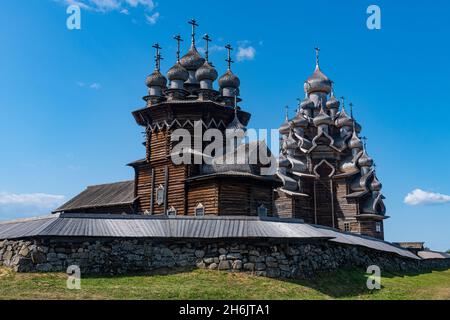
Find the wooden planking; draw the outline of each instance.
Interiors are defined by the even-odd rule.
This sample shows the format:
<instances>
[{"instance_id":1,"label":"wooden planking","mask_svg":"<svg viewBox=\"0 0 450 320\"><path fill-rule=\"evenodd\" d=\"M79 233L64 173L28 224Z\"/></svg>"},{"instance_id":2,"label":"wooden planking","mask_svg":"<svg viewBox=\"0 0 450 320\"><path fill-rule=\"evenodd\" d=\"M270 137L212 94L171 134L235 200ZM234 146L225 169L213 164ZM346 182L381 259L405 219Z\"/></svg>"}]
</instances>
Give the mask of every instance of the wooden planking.
<instances>
[{"instance_id":1,"label":"wooden planking","mask_svg":"<svg viewBox=\"0 0 450 320\"><path fill-rule=\"evenodd\" d=\"M355 200L344 198L348 193L349 195L348 184L345 179L334 180L336 198L335 196L335 210L336 214L340 217L354 217L358 212L358 206Z\"/></svg>"},{"instance_id":2,"label":"wooden planking","mask_svg":"<svg viewBox=\"0 0 450 320\"><path fill-rule=\"evenodd\" d=\"M218 197L219 190L217 182L212 181L207 183L203 182L204 183L193 182L188 185L188 192L187 215L194 215L195 209L199 203L203 204L205 208L205 214L208 215L210 214L217 215L219 214Z\"/></svg>"}]
</instances>

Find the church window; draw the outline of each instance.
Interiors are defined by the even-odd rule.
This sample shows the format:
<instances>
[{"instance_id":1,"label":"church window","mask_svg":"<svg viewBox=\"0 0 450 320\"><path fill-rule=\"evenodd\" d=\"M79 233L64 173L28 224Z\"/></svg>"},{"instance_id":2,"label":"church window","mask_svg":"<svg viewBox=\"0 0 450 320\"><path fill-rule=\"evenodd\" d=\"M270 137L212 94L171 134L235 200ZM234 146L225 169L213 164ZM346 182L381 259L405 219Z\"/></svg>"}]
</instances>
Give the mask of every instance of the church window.
<instances>
[{"instance_id":1,"label":"church window","mask_svg":"<svg viewBox=\"0 0 450 320\"><path fill-rule=\"evenodd\" d=\"M350 232L350 223L344 223L344 231L346 232Z\"/></svg>"},{"instance_id":2,"label":"church window","mask_svg":"<svg viewBox=\"0 0 450 320\"><path fill-rule=\"evenodd\" d=\"M381 223L380 222L376 222L376 232L380 233L381 231Z\"/></svg>"},{"instance_id":3,"label":"church window","mask_svg":"<svg viewBox=\"0 0 450 320\"><path fill-rule=\"evenodd\" d=\"M158 205L162 205L164 202L165 190L164 186L161 185L160 184L156 190L156 202Z\"/></svg>"},{"instance_id":4,"label":"church window","mask_svg":"<svg viewBox=\"0 0 450 320\"><path fill-rule=\"evenodd\" d=\"M195 216L204 216L205 214L205 209L202 203L200 203L196 206L195 211Z\"/></svg>"},{"instance_id":5,"label":"church window","mask_svg":"<svg viewBox=\"0 0 450 320\"><path fill-rule=\"evenodd\" d=\"M177 210L172 206L168 209L167 214L169 216L176 216L177 214Z\"/></svg>"},{"instance_id":6,"label":"church window","mask_svg":"<svg viewBox=\"0 0 450 320\"><path fill-rule=\"evenodd\" d=\"M262 205L258 206L257 210L258 216L263 217L267 217L268 210L267 209L264 205L265 204L260 204Z\"/></svg>"}]
</instances>

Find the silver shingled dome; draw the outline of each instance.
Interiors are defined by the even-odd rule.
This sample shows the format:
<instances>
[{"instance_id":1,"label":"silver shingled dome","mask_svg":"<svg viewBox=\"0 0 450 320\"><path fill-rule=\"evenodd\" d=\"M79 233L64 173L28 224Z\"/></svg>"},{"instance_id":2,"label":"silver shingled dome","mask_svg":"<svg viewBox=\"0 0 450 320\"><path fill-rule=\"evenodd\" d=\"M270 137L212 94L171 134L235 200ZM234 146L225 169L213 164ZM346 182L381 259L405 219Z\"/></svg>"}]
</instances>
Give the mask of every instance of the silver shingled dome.
<instances>
[{"instance_id":1,"label":"silver shingled dome","mask_svg":"<svg viewBox=\"0 0 450 320\"><path fill-rule=\"evenodd\" d=\"M163 76L159 70L154 70L152 74L149 75L146 79L146 83L147 87L151 87L156 86L163 88L166 87L167 81L167 79Z\"/></svg>"},{"instance_id":2,"label":"silver shingled dome","mask_svg":"<svg viewBox=\"0 0 450 320\"><path fill-rule=\"evenodd\" d=\"M364 150L362 155L358 160L358 165L362 167L371 167L373 164L373 159L368 156L365 150Z\"/></svg>"},{"instance_id":3,"label":"silver shingled dome","mask_svg":"<svg viewBox=\"0 0 450 320\"><path fill-rule=\"evenodd\" d=\"M313 74L308 78L305 84L305 92L309 93L316 92L321 92L329 94L331 92L332 88L332 82L320 69L318 65L317 65L315 70Z\"/></svg>"},{"instance_id":4,"label":"silver shingled dome","mask_svg":"<svg viewBox=\"0 0 450 320\"><path fill-rule=\"evenodd\" d=\"M239 88L240 84L240 82L239 78L235 75L233 73L231 70L227 70L227 72L223 75L220 77L218 82L220 87L223 88Z\"/></svg>"},{"instance_id":5,"label":"silver shingled dome","mask_svg":"<svg viewBox=\"0 0 450 320\"><path fill-rule=\"evenodd\" d=\"M340 128L340 127L347 126L353 126L353 121L350 116L348 116L345 110L346 109L342 109L337 118L335 121L336 126Z\"/></svg>"},{"instance_id":6,"label":"silver shingled dome","mask_svg":"<svg viewBox=\"0 0 450 320\"><path fill-rule=\"evenodd\" d=\"M205 80L209 80L214 81L218 78L218 74L216 70L213 66L211 66L209 62L205 61L205 63L196 71L195 76L198 81Z\"/></svg>"},{"instance_id":7,"label":"silver shingled dome","mask_svg":"<svg viewBox=\"0 0 450 320\"><path fill-rule=\"evenodd\" d=\"M329 109L339 109L340 105L340 102L336 99L334 95L332 94L330 98L326 103L326 107Z\"/></svg>"},{"instance_id":8,"label":"silver shingled dome","mask_svg":"<svg viewBox=\"0 0 450 320\"><path fill-rule=\"evenodd\" d=\"M314 116L313 122L315 126L324 125L324 124L329 125L333 124L333 121L331 117L321 108L320 112L319 113L315 118Z\"/></svg>"},{"instance_id":9,"label":"silver shingled dome","mask_svg":"<svg viewBox=\"0 0 450 320\"><path fill-rule=\"evenodd\" d=\"M202 66L204 64L205 60L199 53L194 45L191 45L190 49L189 50L180 60L181 65L187 70L196 70Z\"/></svg>"},{"instance_id":10,"label":"silver shingled dome","mask_svg":"<svg viewBox=\"0 0 450 320\"><path fill-rule=\"evenodd\" d=\"M173 80L178 80L187 81L189 78L189 74L187 70L179 63L181 62L177 62L175 65L168 70L167 75L168 79L172 81Z\"/></svg>"},{"instance_id":11,"label":"silver shingled dome","mask_svg":"<svg viewBox=\"0 0 450 320\"><path fill-rule=\"evenodd\" d=\"M352 136L348 144L348 147L351 149L362 149L362 143L359 137L357 136L356 131L354 131Z\"/></svg>"}]
</instances>

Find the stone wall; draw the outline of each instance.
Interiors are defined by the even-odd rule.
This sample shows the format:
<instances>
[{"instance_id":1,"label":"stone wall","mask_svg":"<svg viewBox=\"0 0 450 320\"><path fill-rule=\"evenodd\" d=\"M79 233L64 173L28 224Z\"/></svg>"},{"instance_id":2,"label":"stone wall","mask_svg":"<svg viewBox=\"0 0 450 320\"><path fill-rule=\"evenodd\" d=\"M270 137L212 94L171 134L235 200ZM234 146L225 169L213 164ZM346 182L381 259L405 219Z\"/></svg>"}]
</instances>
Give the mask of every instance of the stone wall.
<instances>
[{"instance_id":1,"label":"stone wall","mask_svg":"<svg viewBox=\"0 0 450 320\"><path fill-rule=\"evenodd\" d=\"M293 241L265 241L259 240L231 241L210 240L206 241L194 240L175 241L148 239L61 239L38 239L32 240L0 241L0 266L10 267L20 272L43 271L65 271L69 265L79 265L83 274L119 274L164 269L181 269L204 268L216 270L226 270L251 272L257 275L273 277L294 278L312 277L315 273L349 266L366 268L370 265L378 265L384 271L422 271L427 269L450 268L450 259L422 260L418 261L379 251L322 241L307 242Z\"/></svg>"}]
</instances>

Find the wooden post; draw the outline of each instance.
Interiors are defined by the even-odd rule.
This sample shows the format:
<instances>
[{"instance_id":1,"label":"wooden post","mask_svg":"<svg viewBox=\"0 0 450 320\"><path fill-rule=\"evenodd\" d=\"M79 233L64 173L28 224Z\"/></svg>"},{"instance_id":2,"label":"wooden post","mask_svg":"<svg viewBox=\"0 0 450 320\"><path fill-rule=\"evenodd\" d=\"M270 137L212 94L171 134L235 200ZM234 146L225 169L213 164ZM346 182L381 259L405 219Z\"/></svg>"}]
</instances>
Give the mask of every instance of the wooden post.
<instances>
[{"instance_id":1,"label":"wooden post","mask_svg":"<svg viewBox=\"0 0 450 320\"><path fill-rule=\"evenodd\" d=\"M330 177L330 190L331 200L332 218L332 225L334 229L335 227L335 217L334 200L333 185L333 181Z\"/></svg>"},{"instance_id":2,"label":"wooden post","mask_svg":"<svg viewBox=\"0 0 450 320\"><path fill-rule=\"evenodd\" d=\"M155 176L155 170L153 167L151 170L151 176L152 174L151 181L151 186L150 203L150 214L153 215L154 213L154 194Z\"/></svg>"},{"instance_id":3,"label":"wooden post","mask_svg":"<svg viewBox=\"0 0 450 320\"><path fill-rule=\"evenodd\" d=\"M164 180L165 178L164 187L164 214L167 214L168 204L167 202L168 198L168 180L169 174L168 169L168 165L165 165L165 175Z\"/></svg>"},{"instance_id":4,"label":"wooden post","mask_svg":"<svg viewBox=\"0 0 450 320\"><path fill-rule=\"evenodd\" d=\"M314 197L314 216L315 224L317 224L317 207L316 190L316 180L314 180L314 188L313 186L314 190L313 189Z\"/></svg>"}]
</instances>

